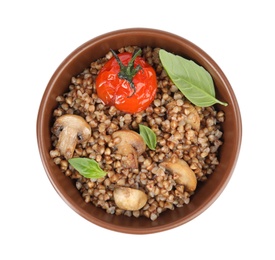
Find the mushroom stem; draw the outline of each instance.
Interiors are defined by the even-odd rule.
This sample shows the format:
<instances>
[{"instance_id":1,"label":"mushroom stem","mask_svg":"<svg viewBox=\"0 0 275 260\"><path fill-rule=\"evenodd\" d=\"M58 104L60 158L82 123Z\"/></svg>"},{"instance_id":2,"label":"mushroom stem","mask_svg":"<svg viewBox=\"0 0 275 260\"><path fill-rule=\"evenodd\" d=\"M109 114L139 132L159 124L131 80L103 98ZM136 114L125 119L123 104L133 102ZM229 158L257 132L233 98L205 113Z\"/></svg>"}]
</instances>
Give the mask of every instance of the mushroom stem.
<instances>
[{"instance_id":1,"label":"mushroom stem","mask_svg":"<svg viewBox=\"0 0 275 260\"><path fill-rule=\"evenodd\" d=\"M194 130L199 131L200 127L200 117L197 111L194 106L190 103L189 102L185 102L184 106L183 104L184 110L184 111L187 115L187 117L186 122L191 125L191 126Z\"/></svg>"},{"instance_id":2,"label":"mushroom stem","mask_svg":"<svg viewBox=\"0 0 275 260\"><path fill-rule=\"evenodd\" d=\"M74 130L73 130L69 128L66 128L60 133L59 138L56 147L65 158L68 159L72 158L77 142L78 142L77 137L75 134Z\"/></svg>"},{"instance_id":3,"label":"mushroom stem","mask_svg":"<svg viewBox=\"0 0 275 260\"><path fill-rule=\"evenodd\" d=\"M123 146L119 146L117 152L117 153L122 155L126 157L126 158L123 162L123 166L126 168L138 169L138 155L136 151L131 145L126 144Z\"/></svg>"}]
</instances>

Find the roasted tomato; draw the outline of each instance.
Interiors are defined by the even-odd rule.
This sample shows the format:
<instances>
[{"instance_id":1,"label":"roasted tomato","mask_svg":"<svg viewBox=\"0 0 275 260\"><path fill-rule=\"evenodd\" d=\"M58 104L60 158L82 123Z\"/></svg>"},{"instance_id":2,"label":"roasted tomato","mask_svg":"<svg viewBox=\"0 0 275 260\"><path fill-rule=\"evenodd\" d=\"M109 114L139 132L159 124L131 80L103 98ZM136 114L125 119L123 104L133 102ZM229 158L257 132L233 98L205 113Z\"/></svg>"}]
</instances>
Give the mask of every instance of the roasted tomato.
<instances>
[{"instance_id":1,"label":"roasted tomato","mask_svg":"<svg viewBox=\"0 0 275 260\"><path fill-rule=\"evenodd\" d=\"M103 66L98 75L96 81L96 89L98 97L107 105L114 106L119 110L132 114L138 112L145 110L151 103L154 100L157 88L157 80L155 71L142 57L138 56L141 52L141 49L137 49L133 54L127 52L118 54L111 50L114 56Z\"/></svg>"}]
</instances>

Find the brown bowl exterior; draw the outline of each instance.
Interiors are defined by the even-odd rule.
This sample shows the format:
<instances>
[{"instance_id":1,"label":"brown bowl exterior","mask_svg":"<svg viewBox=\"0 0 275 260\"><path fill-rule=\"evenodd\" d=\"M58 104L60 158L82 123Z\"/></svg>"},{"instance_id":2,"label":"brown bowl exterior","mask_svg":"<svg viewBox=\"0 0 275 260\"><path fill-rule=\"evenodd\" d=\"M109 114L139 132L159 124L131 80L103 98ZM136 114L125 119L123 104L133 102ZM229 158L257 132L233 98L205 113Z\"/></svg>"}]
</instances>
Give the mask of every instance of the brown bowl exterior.
<instances>
[{"instance_id":1,"label":"brown bowl exterior","mask_svg":"<svg viewBox=\"0 0 275 260\"><path fill-rule=\"evenodd\" d=\"M83 44L69 55L61 64L54 73L47 86L43 95L38 113L37 122L37 136L38 146L42 162L49 179L55 189L65 202L80 215L89 221L99 226L115 231L134 234L145 234L158 232L170 229L186 223L196 217L204 211L214 202L224 189L228 182L234 170L238 157L241 143L242 131L241 118L238 104L235 95L229 82L222 71L212 58L197 46L185 39L176 35L164 31L144 28L133 28L114 31L97 37ZM160 47L166 50L193 60L197 63L205 68L212 75L215 85L217 98L228 103L227 107L218 107L224 111L226 116L226 120L223 124L223 129L224 133L223 137L224 143L220 149L220 163L213 174L209 178L206 182L198 186L195 195L192 196L189 204L184 207L162 213L158 220L152 221L143 217L139 218L111 215L90 203L86 204L71 180L63 174L59 168L49 156L49 151L52 149L50 128L52 124L52 112L57 107L56 97L67 91L70 83L71 77L77 75L90 65L91 62L105 55L111 49L115 50L129 45Z\"/></svg>"}]
</instances>

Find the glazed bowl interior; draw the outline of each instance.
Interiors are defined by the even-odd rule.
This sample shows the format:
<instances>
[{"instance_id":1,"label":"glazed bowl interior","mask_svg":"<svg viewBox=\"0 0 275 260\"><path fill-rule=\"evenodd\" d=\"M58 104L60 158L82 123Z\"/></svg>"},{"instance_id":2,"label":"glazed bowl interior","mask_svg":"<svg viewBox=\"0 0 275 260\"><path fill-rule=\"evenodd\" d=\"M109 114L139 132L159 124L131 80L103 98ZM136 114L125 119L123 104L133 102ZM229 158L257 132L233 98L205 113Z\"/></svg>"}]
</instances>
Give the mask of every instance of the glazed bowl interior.
<instances>
[{"instance_id":1,"label":"glazed bowl interior","mask_svg":"<svg viewBox=\"0 0 275 260\"><path fill-rule=\"evenodd\" d=\"M240 113L237 101L229 82L224 74L217 64L201 49L186 39L170 33L152 29L136 28L120 30L108 33L95 38L85 43L70 54L61 64L54 73L47 86L43 95L38 113L37 124L37 136L38 146L42 162L49 179L55 189L65 202L80 215L91 222L95 224L108 229L125 233L142 234L158 232L170 229L186 223L196 217L209 207L216 199L224 189L232 174L238 157L241 143L241 120ZM217 106L217 108L224 111L226 120L222 125L223 135L223 145L220 147L219 156L220 163L207 181L199 185L191 199L189 204L171 211L169 210L161 214L157 220L153 221L143 217L137 218L133 217L110 215L100 208L95 207L92 203L85 203L79 192L71 179L65 176L51 158L49 152L52 148L50 129L53 123L52 113L57 106L56 97L68 91L68 87L72 77L82 72L85 68L89 67L91 62L104 56L111 49L116 50L122 47L130 45L159 47L192 60L205 68L212 76L215 86L217 99L228 102L228 106Z\"/></svg>"}]
</instances>

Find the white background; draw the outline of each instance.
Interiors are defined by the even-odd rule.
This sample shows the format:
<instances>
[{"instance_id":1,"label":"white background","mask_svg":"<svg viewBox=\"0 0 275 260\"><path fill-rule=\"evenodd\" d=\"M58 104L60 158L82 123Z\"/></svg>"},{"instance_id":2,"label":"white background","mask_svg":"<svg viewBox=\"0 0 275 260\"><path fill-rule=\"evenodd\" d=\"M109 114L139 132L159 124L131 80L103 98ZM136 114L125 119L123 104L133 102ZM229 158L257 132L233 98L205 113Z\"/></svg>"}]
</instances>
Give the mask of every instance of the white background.
<instances>
[{"instance_id":1,"label":"white background","mask_svg":"<svg viewBox=\"0 0 275 260\"><path fill-rule=\"evenodd\" d=\"M97 256L104 259L248 259L275 259L274 244L275 221L274 206L275 202L274 131L272 124L274 120L274 66L275 53L274 28L275 22L273 1L215 1L211 0L193 1L150 1L146 0L126 1L119 0L113 1L41 1L0 1L0 16L0 109L1 113L0 142L1 181L0 188L0 259L93 259ZM50 184L41 162L36 141L36 119L40 101L48 81L57 67L69 53L88 40L101 34L114 30L130 27L145 27L165 30L179 35L193 42L209 54L219 65L229 79L238 100L242 115L243 127L242 146L238 162L231 180L222 194L210 208L190 222L175 229L150 235L132 235L115 232L96 226L81 217L65 204Z\"/></svg>"}]
</instances>

